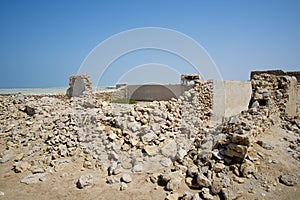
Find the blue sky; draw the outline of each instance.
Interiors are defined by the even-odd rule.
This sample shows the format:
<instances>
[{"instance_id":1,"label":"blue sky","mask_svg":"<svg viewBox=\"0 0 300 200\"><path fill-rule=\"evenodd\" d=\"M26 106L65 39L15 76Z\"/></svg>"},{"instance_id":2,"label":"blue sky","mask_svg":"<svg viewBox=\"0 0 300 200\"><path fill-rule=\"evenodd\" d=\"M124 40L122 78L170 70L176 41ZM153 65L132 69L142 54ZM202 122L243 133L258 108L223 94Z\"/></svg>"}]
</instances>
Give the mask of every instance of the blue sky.
<instances>
[{"instance_id":1,"label":"blue sky","mask_svg":"<svg viewBox=\"0 0 300 200\"><path fill-rule=\"evenodd\" d=\"M194 0L108 0L88 1L70 0L25 0L0 0L0 70L0 88L21 87L46 87L67 86L69 76L76 73L87 55L101 42L115 34L131 29L145 27L161 27L176 30L192 38L205 48L218 67L222 77L227 80L247 80L251 70L259 70L276 68L291 71L300 70L300 1L283 0L279 1L273 0L237 0L220 1L214 0L210 1ZM107 74L102 84L111 85L115 83L114 71ZM144 61L145 65L153 61L153 52L143 52L148 56Z\"/></svg>"}]
</instances>

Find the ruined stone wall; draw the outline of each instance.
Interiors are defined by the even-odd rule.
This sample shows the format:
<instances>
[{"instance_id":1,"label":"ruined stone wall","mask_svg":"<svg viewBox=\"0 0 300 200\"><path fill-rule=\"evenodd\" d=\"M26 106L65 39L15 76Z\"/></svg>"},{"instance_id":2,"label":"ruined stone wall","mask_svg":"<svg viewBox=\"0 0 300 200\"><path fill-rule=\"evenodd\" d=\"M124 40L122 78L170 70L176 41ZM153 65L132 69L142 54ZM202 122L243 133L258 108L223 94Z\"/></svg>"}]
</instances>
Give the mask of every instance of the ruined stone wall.
<instances>
[{"instance_id":1,"label":"ruined stone wall","mask_svg":"<svg viewBox=\"0 0 300 200\"><path fill-rule=\"evenodd\" d=\"M127 85L122 85L121 87L117 87L117 89L113 91L112 99L126 99L128 96L128 89Z\"/></svg>"},{"instance_id":2,"label":"ruined stone wall","mask_svg":"<svg viewBox=\"0 0 300 200\"><path fill-rule=\"evenodd\" d=\"M268 74L261 74L259 75L254 75L251 81L252 85L252 96L249 110L245 111L238 115L230 118L223 126L223 132L230 136L225 142L224 155L238 162L242 162L245 158L248 152L248 148L252 145L254 137L268 129L273 125L288 116L295 113L296 107L295 96L296 92L290 92L295 90L296 81L294 78L286 76L279 76Z\"/></svg>"},{"instance_id":3,"label":"ruined stone wall","mask_svg":"<svg viewBox=\"0 0 300 200\"><path fill-rule=\"evenodd\" d=\"M253 80L255 75L268 74L272 75L281 76L285 75L285 72L281 70L265 70L261 71L251 71L250 78L252 80Z\"/></svg>"},{"instance_id":4,"label":"ruined stone wall","mask_svg":"<svg viewBox=\"0 0 300 200\"><path fill-rule=\"evenodd\" d=\"M286 75L291 76L297 77L296 78L299 86L300 84L300 71L296 71L292 72L286 72Z\"/></svg>"},{"instance_id":5,"label":"ruined stone wall","mask_svg":"<svg viewBox=\"0 0 300 200\"><path fill-rule=\"evenodd\" d=\"M264 71L252 71L250 76L252 81L252 79L253 79L255 75L266 74L274 75L278 76L282 76L286 75L288 76L292 76L296 77L298 85L300 85L300 71L297 71L285 72L281 70L266 70Z\"/></svg>"},{"instance_id":6,"label":"ruined stone wall","mask_svg":"<svg viewBox=\"0 0 300 200\"><path fill-rule=\"evenodd\" d=\"M89 76L85 74L81 74L83 75L74 75L70 77L69 82L69 87L66 94L69 98L74 97L82 96L83 95L92 95L92 84Z\"/></svg>"},{"instance_id":7,"label":"ruined stone wall","mask_svg":"<svg viewBox=\"0 0 300 200\"><path fill-rule=\"evenodd\" d=\"M198 107L198 111L200 120L210 120L213 113L213 82L211 81L198 81L200 82L195 82L194 88L197 93L198 102L196 105L196 103L194 104Z\"/></svg>"}]
</instances>

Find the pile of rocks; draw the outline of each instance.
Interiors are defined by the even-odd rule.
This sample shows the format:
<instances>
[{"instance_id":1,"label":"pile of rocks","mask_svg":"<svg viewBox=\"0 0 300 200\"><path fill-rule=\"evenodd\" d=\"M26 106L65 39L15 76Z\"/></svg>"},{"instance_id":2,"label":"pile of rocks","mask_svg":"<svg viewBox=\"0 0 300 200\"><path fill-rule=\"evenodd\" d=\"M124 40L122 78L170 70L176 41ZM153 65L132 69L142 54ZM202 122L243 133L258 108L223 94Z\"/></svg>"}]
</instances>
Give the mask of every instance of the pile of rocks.
<instances>
[{"instance_id":1,"label":"pile of rocks","mask_svg":"<svg viewBox=\"0 0 300 200\"><path fill-rule=\"evenodd\" d=\"M1 144L5 146L5 150L1 152L2 156L1 163L10 161L14 161L13 170L17 173L22 173L29 170L33 175L24 178L20 181L28 184L41 180L45 173L51 168L58 166L60 163L58 158L65 158L73 156L78 149L78 142L76 137L73 133L74 129L69 117L65 112L65 111L68 106L68 101L62 100L57 98L36 96L37 97L28 97L21 95L14 95L16 96L5 97L1 97L1 105L2 105L0 118L2 126L1 127Z\"/></svg>"},{"instance_id":2,"label":"pile of rocks","mask_svg":"<svg viewBox=\"0 0 300 200\"><path fill-rule=\"evenodd\" d=\"M99 127L92 122L89 122L90 117L80 126L79 135L79 139L82 145L88 151L95 157L102 161L111 163L111 165L118 163L117 167L134 171L138 168L149 166L150 161L156 162L152 170L163 167L169 167L175 159L184 157L190 145L198 134L203 122L199 121L199 116L197 108L198 100L196 89L191 89L178 99L172 99L169 101L153 102L149 103L145 106L138 105L110 104L102 101L101 108L88 109L80 112L83 116L87 111L89 116L93 116L96 120L100 113L105 113L103 117L97 122L101 121Z\"/></svg>"}]
</instances>

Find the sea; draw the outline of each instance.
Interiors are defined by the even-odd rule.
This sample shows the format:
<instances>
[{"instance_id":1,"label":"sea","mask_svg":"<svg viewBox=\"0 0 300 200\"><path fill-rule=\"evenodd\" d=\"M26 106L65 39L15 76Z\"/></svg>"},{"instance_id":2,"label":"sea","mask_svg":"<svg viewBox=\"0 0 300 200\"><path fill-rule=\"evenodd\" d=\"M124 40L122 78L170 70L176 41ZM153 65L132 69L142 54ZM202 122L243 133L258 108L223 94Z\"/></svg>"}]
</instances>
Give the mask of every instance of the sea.
<instances>
[{"instance_id":1,"label":"sea","mask_svg":"<svg viewBox=\"0 0 300 200\"><path fill-rule=\"evenodd\" d=\"M69 87L51 87L49 88L0 88L0 94L16 94L20 93L25 94L65 94L68 88ZM115 89L115 87L113 86L95 86L97 87L93 87L93 89L94 91L109 90Z\"/></svg>"}]
</instances>

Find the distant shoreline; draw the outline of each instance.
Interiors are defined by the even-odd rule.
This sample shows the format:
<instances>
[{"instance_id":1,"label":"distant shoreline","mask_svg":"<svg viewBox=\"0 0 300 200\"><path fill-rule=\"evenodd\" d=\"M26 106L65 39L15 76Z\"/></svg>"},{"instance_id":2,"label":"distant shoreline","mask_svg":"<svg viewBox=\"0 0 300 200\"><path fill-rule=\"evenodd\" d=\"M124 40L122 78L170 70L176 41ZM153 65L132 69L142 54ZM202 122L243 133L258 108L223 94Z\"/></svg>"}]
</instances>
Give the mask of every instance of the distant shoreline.
<instances>
[{"instance_id":1,"label":"distant shoreline","mask_svg":"<svg viewBox=\"0 0 300 200\"><path fill-rule=\"evenodd\" d=\"M52 87L48 88L0 88L0 95L10 95L17 94L22 93L20 94L38 95L57 94L65 94L68 88L69 87ZM98 90L96 91L103 90L108 90L115 89L115 87L113 86L96 86L98 87L93 87L93 90Z\"/></svg>"}]
</instances>

